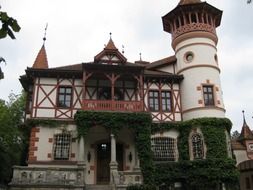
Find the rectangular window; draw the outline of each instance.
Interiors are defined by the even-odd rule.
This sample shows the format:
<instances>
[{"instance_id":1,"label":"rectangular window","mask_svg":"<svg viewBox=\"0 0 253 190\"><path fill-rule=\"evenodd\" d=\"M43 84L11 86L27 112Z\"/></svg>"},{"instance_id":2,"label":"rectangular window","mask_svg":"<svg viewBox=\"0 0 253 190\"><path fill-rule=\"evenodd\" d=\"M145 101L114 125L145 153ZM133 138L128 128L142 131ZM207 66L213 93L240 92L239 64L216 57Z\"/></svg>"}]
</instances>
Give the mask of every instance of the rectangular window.
<instances>
[{"instance_id":1,"label":"rectangular window","mask_svg":"<svg viewBox=\"0 0 253 190\"><path fill-rule=\"evenodd\" d=\"M176 141L174 138L164 137L153 137L155 138L151 138L151 148L153 152L154 156L154 160L157 161L175 161L176 159Z\"/></svg>"},{"instance_id":2,"label":"rectangular window","mask_svg":"<svg viewBox=\"0 0 253 190\"><path fill-rule=\"evenodd\" d=\"M159 111L159 91L149 91L149 109L152 111Z\"/></svg>"},{"instance_id":3,"label":"rectangular window","mask_svg":"<svg viewBox=\"0 0 253 190\"><path fill-rule=\"evenodd\" d=\"M170 112L171 110L171 92L169 91L164 91L153 90L149 91L149 107L150 111L163 111Z\"/></svg>"},{"instance_id":4,"label":"rectangular window","mask_svg":"<svg viewBox=\"0 0 253 190\"><path fill-rule=\"evenodd\" d=\"M213 86L208 85L204 85L206 86L203 86L203 90L204 102L205 106L213 106L214 104L214 99Z\"/></svg>"},{"instance_id":5,"label":"rectangular window","mask_svg":"<svg viewBox=\"0 0 253 190\"><path fill-rule=\"evenodd\" d=\"M171 93L168 91L162 91L161 94L161 101L162 111L165 111L170 112L171 110Z\"/></svg>"},{"instance_id":6,"label":"rectangular window","mask_svg":"<svg viewBox=\"0 0 253 190\"><path fill-rule=\"evenodd\" d=\"M58 107L63 107L67 108L71 107L72 97L72 87L59 87L58 92Z\"/></svg>"},{"instance_id":7,"label":"rectangular window","mask_svg":"<svg viewBox=\"0 0 253 190\"><path fill-rule=\"evenodd\" d=\"M69 158L70 147L71 141L71 135L66 133L62 133L64 134L60 134L54 135L54 151L53 149L54 156L54 160L68 160Z\"/></svg>"}]
</instances>

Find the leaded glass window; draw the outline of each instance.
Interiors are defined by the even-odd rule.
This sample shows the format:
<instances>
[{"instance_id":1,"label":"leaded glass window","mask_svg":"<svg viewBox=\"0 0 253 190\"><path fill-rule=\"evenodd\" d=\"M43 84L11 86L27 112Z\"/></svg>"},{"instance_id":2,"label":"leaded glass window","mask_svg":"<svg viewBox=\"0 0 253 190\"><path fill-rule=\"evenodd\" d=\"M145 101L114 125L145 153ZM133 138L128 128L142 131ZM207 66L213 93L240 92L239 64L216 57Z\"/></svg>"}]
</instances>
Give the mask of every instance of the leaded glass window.
<instances>
[{"instance_id":1,"label":"leaded glass window","mask_svg":"<svg viewBox=\"0 0 253 190\"><path fill-rule=\"evenodd\" d=\"M155 138L151 138L151 148L153 152L154 156L154 160L157 161L175 161L176 159L176 139L167 137L153 137Z\"/></svg>"},{"instance_id":2,"label":"leaded glass window","mask_svg":"<svg viewBox=\"0 0 253 190\"><path fill-rule=\"evenodd\" d=\"M193 159L203 159L204 157L204 149L202 137L200 134L196 133L192 135L191 139L192 143L192 147Z\"/></svg>"},{"instance_id":3,"label":"leaded glass window","mask_svg":"<svg viewBox=\"0 0 253 190\"><path fill-rule=\"evenodd\" d=\"M68 160L69 158L70 149L71 141L71 135L68 133L61 133L63 134L58 134L54 135L54 151L53 149L54 156L54 160Z\"/></svg>"}]
</instances>

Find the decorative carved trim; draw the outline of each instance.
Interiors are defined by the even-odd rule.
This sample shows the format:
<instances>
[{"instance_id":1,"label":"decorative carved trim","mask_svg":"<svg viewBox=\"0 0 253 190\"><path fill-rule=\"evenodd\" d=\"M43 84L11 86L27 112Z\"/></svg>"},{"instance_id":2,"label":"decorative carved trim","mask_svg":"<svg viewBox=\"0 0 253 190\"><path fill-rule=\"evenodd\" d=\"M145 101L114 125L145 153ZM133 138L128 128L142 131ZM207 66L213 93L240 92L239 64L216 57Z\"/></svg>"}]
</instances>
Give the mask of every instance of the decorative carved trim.
<instances>
[{"instance_id":1,"label":"decorative carved trim","mask_svg":"<svg viewBox=\"0 0 253 190\"><path fill-rule=\"evenodd\" d=\"M215 36L216 34L215 26L214 28L212 25L203 23L189 23L191 24L186 24L182 26L177 28L172 32L172 36L173 40L179 36L185 33L196 31L203 31L213 33Z\"/></svg>"},{"instance_id":2,"label":"decorative carved trim","mask_svg":"<svg viewBox=\"0 0 253 190\"><path fill-rule=\"evenodd\" d=\"M208 38L212 40L216 45L218 41L217 35L216 37L216 34L204 31L194 31L192 32L184 33L180 35L175 38L173 38L172 42L172 46L175 51L177 45L181 42L188 39L193 38L199 37Z\"/></svg>"}]
</instances>

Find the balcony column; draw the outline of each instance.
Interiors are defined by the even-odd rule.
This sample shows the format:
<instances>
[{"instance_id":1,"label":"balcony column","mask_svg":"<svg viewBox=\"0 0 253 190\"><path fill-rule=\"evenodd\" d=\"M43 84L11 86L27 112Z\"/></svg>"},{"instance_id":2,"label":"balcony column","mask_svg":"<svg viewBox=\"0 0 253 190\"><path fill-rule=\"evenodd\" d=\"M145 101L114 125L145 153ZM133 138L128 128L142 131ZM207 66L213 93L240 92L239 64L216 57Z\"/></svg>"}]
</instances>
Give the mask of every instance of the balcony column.
<instances>
[{"instance_id":1,"label":"balcony column","mask_svg":"<svg viewBox=\"0 0 253 190\"><path fill-rule=\"evenodd\" d=\"M134 164L134 170L136 171L140 171L140 163L137 149L136 148L135 146L135 158L134 156L135 160L134 158L135 164L134 162L135 166Z\"/></svg>"},{"instance_id":2,"label":"balcony column","mask_svg":"<svg viewBox=\"0 0 253 190\"><path fill-rule=\"evenodd\" d=\"M114 134L111 134L111 155L110 170L111 175L110 176L110 180L111 184L114 184L115 182L115 177L118 171L118 164L116 160L116 142Z\"/></svg>"},{"instance_id":3,"label":"balcony column","mask_svg":"<svg viewBox=\"0 0 253 190\"><path fill-rule=\"evenodd\" d=\"M79 139L78 144L78 163L77 161L78 168L80 172L79 174L80 176L80 184L84 184L85 180L85 173L86 169L85 158L84 143L84 138L83 136Z\"/></svg>"}]
</instances>

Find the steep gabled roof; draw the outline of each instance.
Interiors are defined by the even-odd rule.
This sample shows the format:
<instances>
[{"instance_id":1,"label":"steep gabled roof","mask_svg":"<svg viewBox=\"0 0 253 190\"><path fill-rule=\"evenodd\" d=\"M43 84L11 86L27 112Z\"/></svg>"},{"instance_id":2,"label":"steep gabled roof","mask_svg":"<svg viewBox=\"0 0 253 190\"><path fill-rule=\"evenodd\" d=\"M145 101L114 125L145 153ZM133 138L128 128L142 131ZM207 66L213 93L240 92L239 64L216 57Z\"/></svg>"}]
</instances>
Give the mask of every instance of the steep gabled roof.
<instances>
[{"instance_id":1,"label":"steep gabled roof","mask_svg":"<svg viewBox=\"0 0 253 190\"><path fill-rule=\"evenodd\" d=\"M167 57L160 60L158 60L147 65L146 64L146 69L153 69L162 67L168 65L176 63L176 59L177 60L174 54L173 56Z\"/></svg>"},{"instance_id":2,"label":"steep gabled roof","mask_svg":"<svg viewBox=\"0 0 253 190\"><path fill-rule=\"evenodd\" d=\"M246 122L243 124L243 125L240 136L239 137L240 140L247 139L252 139L253 141L253 136L252 132Z\"/></svg>"},{"instance_id":3,"label":"steep gabled roof","mask_svg":"<svg viewBox=\"0 0 253 190\"><path fill-rule=\"evenodd\" d=\"M38 54L32 67L32 68L39 69L47 69L48 67L47 55L46 52L44 44L43 44Z\"/></svg>"},{"instance_id":4,"label":"steep gabled roof","mask_svg":"<svg viewBox=\"0 0 253 190\"><path fill-rule=\"evenodd\" d=\"M125 64L127 60L125 56L119 52L114 43L112 39L110 38L109 42L108 42L103 51L102 51L94 57L94 62L97 63L101 62L110 64L114 63L118 63Z\"/></svg>"},{"instance_id":5,"label":"steep gabled roof","mask_svg":"<svg viewBox=\"0 0 253 190\"><path fill-rule=\"evenodd\" d=\"M201 3L201 0L180 0L179 5L193 4L200 3Z\"/></svg>"},{"instance_id":6,"label":"steep gabled roof","mask_svg":"<svg viewBox=\"0 0 253 190\"><path fill-rule=\"evenodd\" d=\"M243 124L240 136L239 135L239 140L253 140L253 134L246 122L245 116L244 114L244 110L243 113Z\"/></svg>"}]
</instances>

